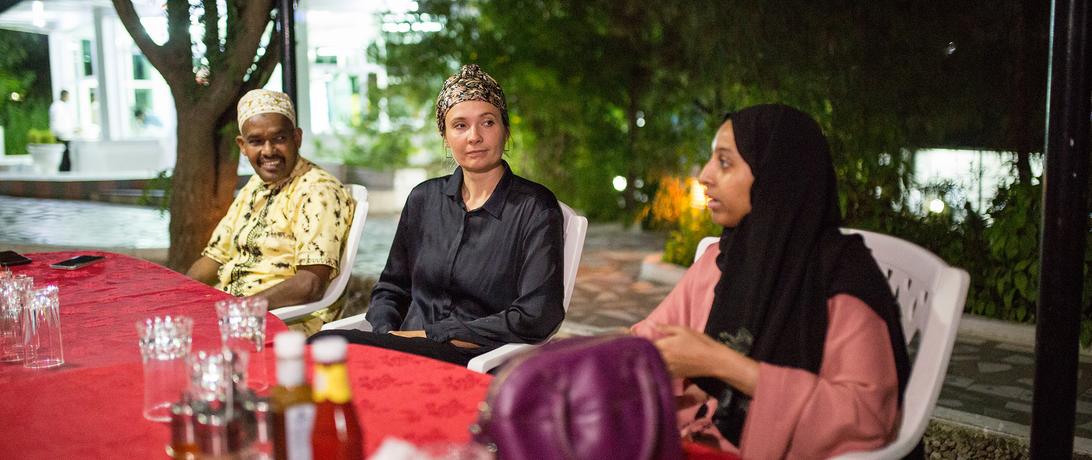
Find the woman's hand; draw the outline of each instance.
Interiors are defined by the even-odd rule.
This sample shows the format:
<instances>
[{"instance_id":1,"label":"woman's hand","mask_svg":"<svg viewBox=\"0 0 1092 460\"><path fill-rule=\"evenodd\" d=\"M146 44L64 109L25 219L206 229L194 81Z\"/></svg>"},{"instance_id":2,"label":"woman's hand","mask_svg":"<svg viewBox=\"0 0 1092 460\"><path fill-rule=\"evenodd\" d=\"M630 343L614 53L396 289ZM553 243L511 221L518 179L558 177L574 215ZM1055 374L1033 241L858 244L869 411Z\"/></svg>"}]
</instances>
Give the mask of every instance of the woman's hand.
<instances>
[{"instance_id":1,"label":"woman's hand","mask_svg":"<svg viewBox=\"0 0 1092 460\"><path fill-rule=\"evenodd\" d=\"M666 325L658 325L655 330L663 336L655 344L673 376L682 378L699 377L713 377L721 380L747 395L753 395L758 376L758 362L743 355L704 334L682 326Z\"/></svg>"},{"instance_id":2,"label":"woman's hand","mask_svg":"<svg viewBox=\"0 0 1092 460\"><path fill-rule=\"evenodd\" d=\"M716 363L711 359L725 347L704 334L685 327L672 325L656 325L656 331L663 337L654 341L670 371L675 377L686 378L713 375L713 370Z\"/></svg>"},{"instance_id":3,"label":"woman's hand","mask_svg":"<svg viewBox=\"0 0 1092 460\"><path fill-rule=\"evenodd\" d=\"M479 348L480 345L473 343L457 339L453 339L449 342L453 345L460 348L465 348L470 349Z\"/></svg>"},{"instance_id":4,"label":"woman's hand","mask_svg":"<svg viewBox=\"0 0 1092 460\"><path fill-rule=\"evenodd\" d=\"M427 338L426 332L423 330L409 330L405 331L391 331L388 333L407 338ZM471 349L480 347L480 345L456 339L453 339L449 342L456 347Z\"/></svg>"}]
</instances>

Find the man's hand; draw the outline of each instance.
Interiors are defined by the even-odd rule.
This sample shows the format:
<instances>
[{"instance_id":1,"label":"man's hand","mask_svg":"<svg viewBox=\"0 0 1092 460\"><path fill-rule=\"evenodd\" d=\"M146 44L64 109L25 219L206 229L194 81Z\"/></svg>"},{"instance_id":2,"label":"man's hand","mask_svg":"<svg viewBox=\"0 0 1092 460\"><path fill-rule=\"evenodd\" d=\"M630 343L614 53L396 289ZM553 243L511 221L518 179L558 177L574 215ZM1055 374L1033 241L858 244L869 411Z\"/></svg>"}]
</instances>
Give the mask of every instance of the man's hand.
<instances>
[{"instance_id":1,"label":"man's hand","mask_svg":"<svg viewBox=\"0 0 1092 460\"><path fill-rule=\"evenodd\" d=\"M398 336L406 338L426 338L426 334L424 330L410 330L406 331L391 331L388 333Z\"/></svg>"},{"instance_id":2,"label":"man's hand","mask_svg":"<svg viewBox=\"0 0 1092 460\"><path fill-rule=\"evenodd\" d=\"M270 309L283 306L295 305L317 301L322 298L333 270L332 268L324 265L308 265L297 267L297 272L294 276L259 293L254 296L264 298L268 301Z\"/></svg>"}]
</instances>

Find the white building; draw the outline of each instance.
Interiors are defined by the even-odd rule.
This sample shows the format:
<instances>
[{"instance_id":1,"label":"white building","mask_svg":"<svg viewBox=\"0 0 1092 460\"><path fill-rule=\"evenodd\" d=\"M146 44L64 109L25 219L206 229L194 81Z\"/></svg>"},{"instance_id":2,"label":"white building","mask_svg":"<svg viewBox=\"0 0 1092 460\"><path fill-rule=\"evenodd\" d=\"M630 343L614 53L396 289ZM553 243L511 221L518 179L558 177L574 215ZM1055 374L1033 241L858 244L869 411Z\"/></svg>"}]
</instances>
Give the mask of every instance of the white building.
<instances>
[{"instance_id":1,"label":"white building","mask_svg":"<svg viewBox=\"0 0 1092 460\"><path fill-rule=\"evenodd\" d=\"M68 90L77 115L79 131L73 146L74 173L162 170L174 166L175 115L172 97L166 83L138 49L116 15L111 0L25 0L0 13L0 28L48 35L53 98L57 98L61 90ZM383 19L377 11L410 14L417 9L417 2L398 0L341 1L329 0L298 0L296 25L299 99L298 118L306 139L320 138L347 127L348 123L367 109L368 88L385 88L388 79L383 68L367 60L367 47L380 40ZM132 0L148 33L158 42L165 42L167 34L164 0ZM279 67L266 88L281 89ZM383 112L378 114L380 129L389 129L390 122ZM138 110L144 113L143 124L137 117Z\"/></svg>"}]
</instances>

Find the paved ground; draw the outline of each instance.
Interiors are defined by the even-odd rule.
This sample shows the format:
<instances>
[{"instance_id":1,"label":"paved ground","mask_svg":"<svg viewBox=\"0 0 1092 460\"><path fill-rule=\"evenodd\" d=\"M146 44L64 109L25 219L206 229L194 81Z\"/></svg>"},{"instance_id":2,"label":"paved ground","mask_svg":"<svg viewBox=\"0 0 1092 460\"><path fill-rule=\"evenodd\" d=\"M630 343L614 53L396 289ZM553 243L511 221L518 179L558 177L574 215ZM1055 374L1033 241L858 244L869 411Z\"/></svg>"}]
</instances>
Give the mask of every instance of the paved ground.
<instances>
[{"instance_id":1,"label":"paved ground","mask_svg":"<svg viewBox=\"0 0 1092 460\"><path fill-rule=\"evenodd\" d=\"M151 209L98 203L27 199L0 196L0 249L47 250L53 246L115 248L119 252L162 255L166 242L166 217ZM662 248L662 237L653 234L627 231L615 225L593 225L589 229L576 285L562 333L573 335L592 334L622 330L649 313L670 290L670 286L638 280L641 259ZM1020 436L1027 436L1030 419L1034 354L1028 347L962 336L958 338L935 417ZM359 274L373 275L379 272L393 236L394 220L391 216L369 217L359 259L353 270ZM1076 430L1078 450L1092 453L1092 360L1082 357L1078 387Z\"/></svg>"}]
</instances>

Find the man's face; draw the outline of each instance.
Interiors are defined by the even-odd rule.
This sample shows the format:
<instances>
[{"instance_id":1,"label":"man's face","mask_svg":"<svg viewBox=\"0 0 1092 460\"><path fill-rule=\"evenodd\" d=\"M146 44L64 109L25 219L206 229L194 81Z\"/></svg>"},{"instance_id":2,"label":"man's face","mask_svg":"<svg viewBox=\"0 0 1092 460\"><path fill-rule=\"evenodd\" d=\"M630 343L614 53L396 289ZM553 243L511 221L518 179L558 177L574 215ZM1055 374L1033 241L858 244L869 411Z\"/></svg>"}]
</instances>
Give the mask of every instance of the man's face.
<instances>
[{"instance_id":1,"label":"man's face","mask_svg":"<svg viewBox=\"0 0 1092 460\"><path fill-rule=\"evenodd\" d=\"M247 157L258 176L266 183L278 182L288 177L298 161L298 151L302 143L302 131L294 126L290 120L283 115L275 113L266 113L253 116L243 123L242 134L235 139L243 154Z\"/></svg>"}]
</instances>

